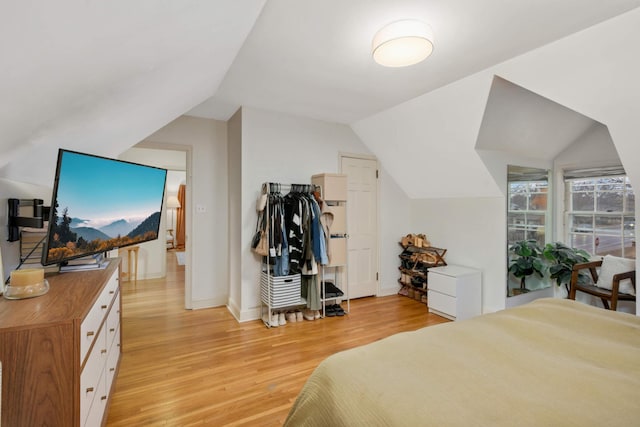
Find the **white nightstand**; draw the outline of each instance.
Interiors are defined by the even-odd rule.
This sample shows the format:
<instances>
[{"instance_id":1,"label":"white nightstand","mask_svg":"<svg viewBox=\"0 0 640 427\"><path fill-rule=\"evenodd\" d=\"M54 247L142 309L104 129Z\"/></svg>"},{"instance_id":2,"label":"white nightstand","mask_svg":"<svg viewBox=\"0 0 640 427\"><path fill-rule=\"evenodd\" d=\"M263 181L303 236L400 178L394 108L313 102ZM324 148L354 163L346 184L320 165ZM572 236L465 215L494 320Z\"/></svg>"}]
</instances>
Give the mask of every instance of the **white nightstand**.
<instances>
[{"instance_id":1,"label":"white nightstand","mask_svg":"<svg viewBox=\"0 0 640 427\"><path fill-rule=\"evenodd\" d=\"M461 320L473 317L481 314L481 270L455 265L428 268L428 303L429 311L452 320Z\"/></svg>"}]
</instances>

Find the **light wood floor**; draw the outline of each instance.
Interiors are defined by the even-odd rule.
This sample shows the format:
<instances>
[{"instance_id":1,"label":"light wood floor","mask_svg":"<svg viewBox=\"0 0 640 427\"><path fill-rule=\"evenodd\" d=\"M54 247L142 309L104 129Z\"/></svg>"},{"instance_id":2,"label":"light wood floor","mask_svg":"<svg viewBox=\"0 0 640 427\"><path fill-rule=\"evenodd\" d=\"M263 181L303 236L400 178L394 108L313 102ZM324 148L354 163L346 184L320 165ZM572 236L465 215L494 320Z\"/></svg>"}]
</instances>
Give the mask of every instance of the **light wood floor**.
<instances>
[{"instance_id":1,"label":"light wood floor","mask_svg":"<svg viewBox=\"0 0 640 427\"><path fill-rule=\"evenodd\" d=\"M292 323L268 330L261 321L238 323L225 307L190 311L184 309L184 267L177 266L174 253L168 252L168 272L166 280L138 281L137 286L124 282L122 287L123 321L123 354L115 391L109 411L107 426L280 426L308 376L321 361L333 353L378 340L398 332L413 330L447 321L441 317L428 313L425 305L403 296L372 297L352 301L350 315Z\"/></svg>"}]
</instances>

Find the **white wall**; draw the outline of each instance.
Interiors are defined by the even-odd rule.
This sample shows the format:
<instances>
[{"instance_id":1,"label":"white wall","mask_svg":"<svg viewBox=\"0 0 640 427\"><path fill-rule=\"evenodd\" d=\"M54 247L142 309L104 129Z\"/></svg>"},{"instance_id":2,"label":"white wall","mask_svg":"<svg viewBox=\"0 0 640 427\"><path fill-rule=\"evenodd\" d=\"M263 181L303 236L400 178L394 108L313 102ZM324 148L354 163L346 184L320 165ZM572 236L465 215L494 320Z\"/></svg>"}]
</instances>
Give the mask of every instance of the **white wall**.
<instances>
[{"instance_id":1,"label":"white wall","mask_svg":"<svg viewBox=\"0 0 640 427\"><path fill-rule=\"evenodd\" d=\"M379 220L380 262L379 267L380 271L379 296L396 294L400 288L398 281L399 277L398 267L400 263L398 255L403 251L399 243L402 237L410 233L421 233L420 228L414 229L411 220L411 202L406 194L382 166L380 170L379 189L380 201Z\"/></svg>"},{"instance_id":2,"label":"white wall","mask_svg":"<svg viewBox=\"0 0 640 427\"><path fill-rule=\"evenodd\" d=\"M228 307L231 313L238 317L240 316L242 302L242 258L245 253L242 238L243 229L242 190L242 110L238 110L228 122L228 160L229 200L229 293Z\"/></svg>"},{"instance_id":3,"label":"white wall","mask_svg":"<svg viewBox=\"0 0 640 427\"><path fill-rule=\"evenodd\" d=\"M370 152L348 126L249 108L242 108L241 141L242 162L241 205L242 230L240 255L241 263L241 284L232 282L230 286L241 286L240 311L234 314L240 321L259 318L259 287L260 259L250 251L250 241L255 229L256 216L255 205L263 182L298 183L310 183L312 175L320 173L337 173L339 169L339 152L370 155ZM381 225L381 259L393 259L394 283L397 283L397 241L407 230L406 223L386 222ZM380 194L381 218L394 218L394 204L399 204L401 209L407 206L408 200L387 175L383 173ZM381 272L385 288L397 290L394 284L385 282L392 276L386 270ZM406 210L402 210L401 219L405 214ZM390 263L385 262L386 269Z\"/></svg>"},{"instance_id":4,"label":"white wall","mask_svg":"<svg viewBox=\"0 0 640 427\"><path fill-rule=\"evenodd\" d=\"M504 197L494 197L492 198L445 198L412 200L411 205L411 227L418 232L424 232L433 246L448 249L445 258L447 264L454 264L476 268L482 270L482 286L483 314L505 308L506 286L506 231L505 222L506 202Z\"/></svg>"},{"instance_id":5,"label":"white wall","mask_svg":"<svg viewBox=\"0 0 640 427\"><path fill-rule=\"evenodd\" d=\"M50 206L52 191L51 187L28 184L0 178L0 225L0 250L1 254L0 259L2 263L0 267L0 271L3 271L2 284L8 278L10 274L18 265L20 261L20 241L8 242L8 198L25 199L42 199L45 206Z\"/></svg>"},{"instance_id":6,"label":"white wall","mask_svg":"<svg viewBox=\"0 0 640 427\"><path fill-rule=\"evenodd\" d=\"M165 144L172 146L183 146L189 149L187 161L190 165L191 175L187 175L186 234L187 266L185 270L185 284L191 283L191 289L185 289L186 308L197 308L226 305L228 298L228 264L227 155L227 123L214 120L183 116L175 120L145 139L145 142Z\"/></svg>"}]
</instances>

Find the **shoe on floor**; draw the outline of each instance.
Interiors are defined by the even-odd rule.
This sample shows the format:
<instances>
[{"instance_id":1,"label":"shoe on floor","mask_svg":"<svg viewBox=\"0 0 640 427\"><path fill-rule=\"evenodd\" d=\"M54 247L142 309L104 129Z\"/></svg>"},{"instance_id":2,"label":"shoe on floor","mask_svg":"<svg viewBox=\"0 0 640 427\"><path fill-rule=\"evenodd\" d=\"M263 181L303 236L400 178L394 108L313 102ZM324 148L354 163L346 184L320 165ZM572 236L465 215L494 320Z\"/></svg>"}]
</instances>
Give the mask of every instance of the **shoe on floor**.
<instances>
[{"instance_id":1,"label":"shoe on floor","mask_svg":"<svg viewBox=\"0 0 640 427\"><path fill-rule=\"evenodd\" d=\"M291 323L296 322L296 314L293 312L290 312L286 313L286 318L287 322Z\"/></svg>"},{"instance_id":2,"label":"shoe on floor","mask_svg":"<svg viewBox=\"0 0 640 427\"><path fill-rule=\"evenodd\" d=\"M328 317L334 317L336 316L336 312L333 305L326 305L325 308L325 316Z\"/></svg>"},{"instance_id":3,"label":"shoe on floor","mask_svg":"<svg viewBox=\"0 0 640 427\"><path fill-rule=\"evenodd\" d=\"M279 318L278 313L273 313L271 316L271 320L268 324L272 327L278 327L279 325Z\"/></svg>"},{"instance_id":4,"label":"shoe on floor","mask_svg":"<svg viewBox=\"0 0 640 427\"><path fill-rule=\"evenodd\" d=\"M304 319L302 311L298 310L295 311L296 321L300 322Z\"/></svg>"},{"instance_id":5,"label":"shoe on floor","mask_svg":"<svg viewBox=\"0 0 640 427\"><path fill-rule=\"evenodd\" d=\"M314 318L314 320L320 319L322 317L320 311L321 310L313 310Z\"/></svg>"},{"instance_id":6,"label":"shoe on floor","mask_svg":"<svg viewBox=\"0 0 640 427\"><path fill-rule=\"evenodd\" d=\"M280 326L282 326L286 325L287 322L286 321L285 313L281 312L279 315L278 322Z\"/></svg>"},{"instance_id":7,"label":"shoe on floor","mask_svg":"<svg viewBox=\"0 0 640 427\"><path fill-rule=\"evenodd\" d=\"M313 320L315 319L313 311L308 309L305 309L303 315L304 319L307 320Z\"/></svg>"},{"instance_id":8,"label":"shoe on floor","mask_svg":"<svg viewBox=\"0 0 640 427\"><path fill-rule=\"evenodd\" d=\"M342 308L339 304L336 304L332 306L336 316L344 316L345 314L344 310Z\"/></svg>"}]
</instances>

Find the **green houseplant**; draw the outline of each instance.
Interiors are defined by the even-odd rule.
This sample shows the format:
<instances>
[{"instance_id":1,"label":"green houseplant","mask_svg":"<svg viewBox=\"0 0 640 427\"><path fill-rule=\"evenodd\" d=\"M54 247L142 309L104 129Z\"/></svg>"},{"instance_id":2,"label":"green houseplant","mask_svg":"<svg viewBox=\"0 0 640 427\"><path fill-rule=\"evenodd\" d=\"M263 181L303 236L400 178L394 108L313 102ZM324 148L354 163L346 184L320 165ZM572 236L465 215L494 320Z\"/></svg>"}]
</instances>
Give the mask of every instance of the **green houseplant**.
<instances>
[{"instance_id":1,"label":"green houseplant","mask_svg":"<svg viewBox=\"0 0 640 427\"><path fill-rule=\"evenodd\" d=\"M526 277L536 274L542 278L544 274L544 264L542 260L542 250L534 239L517 241L509 248L509 252L515 256L510 259L508 271L516 277L520 279L520 288L522 292L527 292L526 283Z\"/></svg>"},{"instance_id":2,"label":"green houseplant","mask_svg":"<svg viewBox=\"0 0 640 427\"><path fill-rule=\"evenodd\" d=\"M560 242L556 242L546 244L543 250L543 257L552 264L549 269L550 279L555 279L558 286L564 285L568 292L571 278L572 268L577 263L589 262L590 257L589 253L581 249L572 248ZM584 283L589 280L587 274L581 273L578 277L579 283Z\"/></svg>"}]
</instances>

